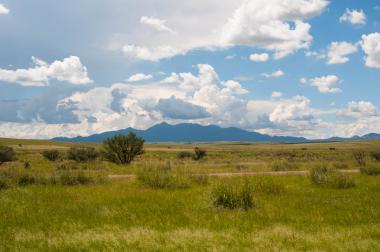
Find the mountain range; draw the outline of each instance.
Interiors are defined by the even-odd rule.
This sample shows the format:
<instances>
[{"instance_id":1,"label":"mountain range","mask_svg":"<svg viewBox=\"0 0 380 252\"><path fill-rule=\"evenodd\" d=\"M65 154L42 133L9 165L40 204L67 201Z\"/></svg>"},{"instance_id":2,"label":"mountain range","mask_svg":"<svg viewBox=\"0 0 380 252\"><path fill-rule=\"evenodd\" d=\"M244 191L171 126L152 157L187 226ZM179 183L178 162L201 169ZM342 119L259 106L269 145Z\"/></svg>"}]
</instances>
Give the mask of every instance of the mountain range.
<instances>
[{"instance_id":1,"label":"mountain range","mask_svg":"<svg viewBox=\"0 0 380 252\"><path fill-rule=\"evenodd\" d=\"M127 134L130 132L134 132L139 136L143 138L148 142L220 142L224 141L243 142L270 142L291 143L314 142L331 142L354 141L376 139L380 139L380 134L373 133L362 136L355 136L351 138L343 138L335 137L327 139L311 140L301 137L279 136L272 136L251 131L247 131L236 127L223 128L215 125L203 126L196 124L184 123L182 124L172 125L165 123L161 123L145 130L140 130L129 128L115 131L111 131L88 136L81 136L70 138L61 137L53 138L52 141L67 142L101 142L108 138L118 134Z\"/></svg>"}]
</instances>

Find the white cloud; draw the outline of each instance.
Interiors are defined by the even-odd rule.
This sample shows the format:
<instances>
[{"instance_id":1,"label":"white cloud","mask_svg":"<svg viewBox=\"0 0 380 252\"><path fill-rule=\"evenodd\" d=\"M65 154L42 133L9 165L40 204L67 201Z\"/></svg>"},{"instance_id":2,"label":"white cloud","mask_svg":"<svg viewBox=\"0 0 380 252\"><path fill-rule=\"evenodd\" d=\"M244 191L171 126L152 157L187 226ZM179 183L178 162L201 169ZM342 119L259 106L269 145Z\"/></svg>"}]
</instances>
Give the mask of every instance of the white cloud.
<instances>
[{"instance_id":1,"label":"white cloud","mask_svg":"<svg viewBox=\"0 0 380 252\"><path fill-rule=\"evenodd\" d=\"M323 0L313 0L309 1L301 0L288 1L274 0L258 0L256 1L244 1L240 8L236 10L233 16L223 28L222 37L222 42L226 44L235 45L244 45L261 47L275 52L275 59L282 58L300 49L309 47L312 41L312 37L309 33L311 26L303 21L313 16L319 15L329 3ZM294 26L289 25L292 21Z\"/></svg>"},{"instance_id":2,"label":"white cloud","mask_svg":"<svg viewBox=\"0 0 380 252\"><path fill-rule=\"evenodd\" d=\"M261 53L263 54L251 54L249 57L250 60L256 62L264 62L268 61L269 57L270 56L266 53Z\"/></svg>"},{"instance_id":3,"label":"white cloud","mask_svg":"<svg viewBox=\"0 0 380 252\"><path fill-rule=\"evenodd\" d=\"M53 63L49 64L39 59L32 57L33 62L35 65L33 68L12 70L0 69L0 81L3 81L13 83L17 83L24 86L47 86L50 79L55 79L61 81L66 81L72 84L79 85L92 83L92 80L88 76L87 68L83 66L78 56L71 56L60 61L54 61Z\"/></svg>"},{"instance_id":4,"label":"white cloud","mask_svg":"<svg viewBox=\"0 0 380 252\"><path fill-rule=\"evenodd\" d=\"M306 51L305 54L305 56L310 57L314 57L318 59L324 59L326 58L326 54L322 51Z\"/></svg>"},{"instance_id":5,"label":"white cloud","mask_svg":"<svg viewBox=\"0 0 380 252\"><path fill-rule=\"evenodd\" d=\"M357 46L353 44L346 42L332 42L328 48L328 59L327 63L330 64L340 64L345 63L349 61L349 58L346 56L356 52L357 52Z\"/></svg>"},{"instance_id":6,"label":"white cloud","mask_svg":"<svg viewBox=\"0 0 380 252\"><path fill-rule=\"evenodd\" d=\"M155 61L185 54L194 49L212 50L228 48L232 46L244 46L255 47L273 52L275 59L282 58L301 49L309 47L312 41L310 31L311 25L304 21L322 13L328 4L328 0L295 0L291 1L273 0L262 0L250 1L246 0L226 1L222 4L216 0L209 0L205 1L197 0L184 2L163 1L162 8L151 10L149 0L141 0L136 7L141 22L160 31L176 31L177 36L169 36L167 32L150 33L140 29L132 28L130 33L123 36L121 50L129 57L142 60ZM154 16L161 16L160 20L147 14L154 13ZM112 40L113 45L120 44ZM170 23L170 27L165 24Z\"/></svg>"},{"instance_id":7,"label":"white cloud","mask_svg":"<svg viewBox=\"0 0 380 252\"><path fill-rule=\"evenodd\" d=\"M262 73L261 76L268 78L277 78L282 76L286 74L281 70L276 70L278 71L275 71L271 73Z\"/></svg>"},{"instance_id":8,"label":"white cloud","mask_svg":"<svg viewBox=\"0 0 380 252\"><path fill-rule=\"evenodd\" d=\"M334 87L343 81L336 76L334 75L328 75L326 76L316 77L309 80L310 85L318 88L319 92L324 93L339 93L343 91L339 88ZM303 78L300 80L302 81L300 82L304 84L307 83L307 80Z\"/></svg>"},{"instance_id":9,"label":"white cloud","mask_svg":"<svg viewBox=\"0 0 380 252\"><path fill-rule=\"evenodd\" d=\"M271 97L275 99L280 98L284 95L280 92L276 91L272 92L272 93Z\"/></svg>"},{"instance_id":10,"label":"white cloud","mask_svg":"<svg viewBox=\"0 0 380 252\"><path fill-rule=\"evenodd\" d=\"M147 75L143 73L139 73L135 74L131 76L126 80L129 82L136 82L148 80L152 79L154 77L151 75Z\"/></svg>"},{"instance_id":11,"label":"white cloud","mask_svg":"<svg viewBox=\"0 0 380 252\"><path fill-rule=\"evenodd\" d=\"M175 33L172 29L167 26L166 23L167 21L163 19L160 19L152 17L142 16L140 20L141 23L149 26L160 32L166 32Z\"/></svg>"},{"instance_id":12,"label":"white cloud","mask_svg":"<svg viewBox=\"0 0 380 252\"><path fill-rule=\"evenodd\" d=\"M361 46L363 50L366 54L365 61L365 63L367 67L380 68L380 33L370 33L372 34L364 35L362 37Z\"/></svg>"},{"instance_id":13,"label":"white cloud","mask_svg":"<svg viewBox=\"0 0 380 252\"><path fill-rule=\"evenodd\" d=\"M2 15L9 14L10 10L5 6L2 4L0 4L0 15Z\"/></svg>"},{"instance_id":14,"label":"white cloud","mask_svg":"<svg viewBox=\"0 0 380 252\"><path fill-rule=\"evenodd\" d=\"M377 108L370 102L362 101L353 101L349 103L348 102L347 108L342 110L337 111L337 116L344 117L355 118L359 119L362 118L366 118L378 116Z\"/></svg>"},{"instance_id":15,"label":"white cloud","mask_svg":"<svg viewBox=\"0 0 380 252\"><path fill-rule=\"evenodd\" d=\"M346 9L346 12L339 18L340 22L348 22L355 25L364 25L366 22L366 16L363 10L354 10Z\"/></svg>"}]
</instances>

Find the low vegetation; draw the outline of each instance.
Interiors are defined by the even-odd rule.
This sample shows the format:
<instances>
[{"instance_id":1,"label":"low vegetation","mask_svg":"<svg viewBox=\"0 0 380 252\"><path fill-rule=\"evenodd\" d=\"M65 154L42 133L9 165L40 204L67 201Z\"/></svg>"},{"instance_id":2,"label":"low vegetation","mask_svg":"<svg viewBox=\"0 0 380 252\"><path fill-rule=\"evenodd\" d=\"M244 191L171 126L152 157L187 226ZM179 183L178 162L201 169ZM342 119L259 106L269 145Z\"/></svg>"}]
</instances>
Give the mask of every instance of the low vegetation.
<instances>
[{"instance_id":1,"label":"low vegetation","mask_svg":"<svg viewBox=\"0 0 380 252\"><path fill-rule=\"evenodd\" d=\"M300 167L298 163L285 161L276 161L271 164L271 167L273 171L295 171L300 169Z\"/></svg>"},{"instance_id":2,"label":"low vegetation","mask_svg":"<svg viewBox=\"0 0 380 252\"><path fill-rule=\"evenodd\" d=\"M375 176L380 175L380 164L372 163L371 164L367 164L367 165L360 168L361 173L366 175Z\"/></svg>"},{"instance_id":3,"label":"low vegetation","mask_svg":"<svg viewBox=\"0 0 380 252\"><path fill-rule=\"evenodd\" d=\"M339 189L343 189L355 187L356 185L355 181L349 176L347 175L328 168L326 164L320 164L310 170L310 175L311 181L315 184L319 186L323 186L335 188Z\"/></svg>"},{"instance_id":4,"label":"low vegetation","mask_svg":"<svg viewBox=\"0 0 380 252\"><path fill-rule=\"evenodd\" d=\"M99 153L95 148L91 147L71 147L67 152L67 157L70 161L71 160L78 162L87 162L96 160L99 156Z\"/></svg>"},{"instance_id":5,"label":"low vegetation","mask_svg":"<svg viewBox=\"0 0 380 252\"><path fill-rule=\"evenodd\" d=\"M197 161L203 159L206 155L206 150L202 149L198 147L195 147L194 150L194 152L192 153L188 151L182 151L177 154L177 158L180 159L192 159Z\"/></svg>"},{"instance_id":6,"label":"low vegetation","mask_svg":"<svg viewBox=\"0 0 380 252\"><path fill-rule=\"evenodd\" d=\"M56 161L61 158L61 153L57 150L44 150L42 153L42 154L47 160L52 161Z\"/></svg>"},{"instance_id":7,"label":"low vegetation","mask_svg":"<svg viewBox=\"0 0 380 252\"><path fill-rule=\"evenodd\" d=\"M212 202L215 207L218 207L230 209L240 209L247 210L251 209L255 207L255 203L253 195L254 190L254 186L248 180L242 181L236 181L228 180L218 184L213 187L211 195L212 199Z\"/></svg>"},{"instance_id":8,"label":"low vegetation","mask_svg":"<svg viewBox=\"0 0 380 252\"><path fill-rule=\"evenodd\" d=\"M4 146L0 145L0 164L1 166L4 162L8 162L13 161L16 159L16 153L13 148L6 146Z\"/></svg>"}]
</instances>

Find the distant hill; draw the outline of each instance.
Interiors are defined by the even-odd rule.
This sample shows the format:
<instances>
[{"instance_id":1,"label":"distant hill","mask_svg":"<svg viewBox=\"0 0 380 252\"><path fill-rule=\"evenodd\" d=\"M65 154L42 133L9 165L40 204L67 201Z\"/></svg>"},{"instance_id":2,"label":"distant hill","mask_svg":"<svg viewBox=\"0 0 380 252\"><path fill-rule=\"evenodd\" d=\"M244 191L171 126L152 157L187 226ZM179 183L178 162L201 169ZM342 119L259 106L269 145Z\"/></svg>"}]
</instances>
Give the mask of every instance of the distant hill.
<instances>
[{"instance_id":1,"label":"distant hill","mask_svg":"<svg viewBox=\"0 0 380 252\"><path fill-rule=\"evenodd\" d=\"M84 137L79 136L72 138L57 137L52 139L53 141L68 142L101 142L107 138L119 134L127 134L130 132L134 132L139 136L144 138L148 142L219 142L223 141L246 142L273 142L290 143L313 142L331 142L352 141L361 140L380 139L380 134L369 134L361 137L357 136L350 138L340 138L336 137L327 139L314 140L310 140L300 137L276 136L272 136L255 132L243 130L235 127L223 128L213 125L207 126L203 126L196 124L191 124L187 123L175 125L171 125L166 123L162 123L145 130L139 130L131 128L115 131L111 131Z\"/></svg>"}]
</instances>

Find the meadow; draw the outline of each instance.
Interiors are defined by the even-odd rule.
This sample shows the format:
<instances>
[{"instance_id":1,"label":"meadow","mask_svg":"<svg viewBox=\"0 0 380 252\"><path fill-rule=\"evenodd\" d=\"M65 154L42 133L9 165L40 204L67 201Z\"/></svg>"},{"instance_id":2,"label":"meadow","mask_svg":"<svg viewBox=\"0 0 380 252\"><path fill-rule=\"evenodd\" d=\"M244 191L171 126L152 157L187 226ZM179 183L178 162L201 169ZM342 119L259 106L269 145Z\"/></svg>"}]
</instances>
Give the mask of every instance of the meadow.
<instances>
[{"instance_id":1,"label":"meadow","mask_svg":"<svg viewBox=\"0 0 380 252\"><path fill-rule=\"evenodd\" d=\"M278 144L240 143L185 143L145 144L145 153L129 165L117 165L100 159L66 168L64 161L52 162L43 157L43 150L57 150L64 152L74 146L88 146L100 149L102 144L60 143L36 140L0 139L0 145L12 146L17 154L17 160L1 164L0 170L10 178L9 186L0 190L0 251L380 251L380 177L359 170L359 165L354 153L362 152L366 155L367 168L376 171L380 164L370 153L380 151L380 141L341 143ZM232 200L237 194L232 189L244 184L248 185L253 200L248 208L223 207L233 203L216 205L219 196L231 193ZM207 154L202 160L178 159L178 153L185 151L191 152L196 146L206 150ZM232 176L237 174L250 176Z\"/></svg>"}]
</instances>

